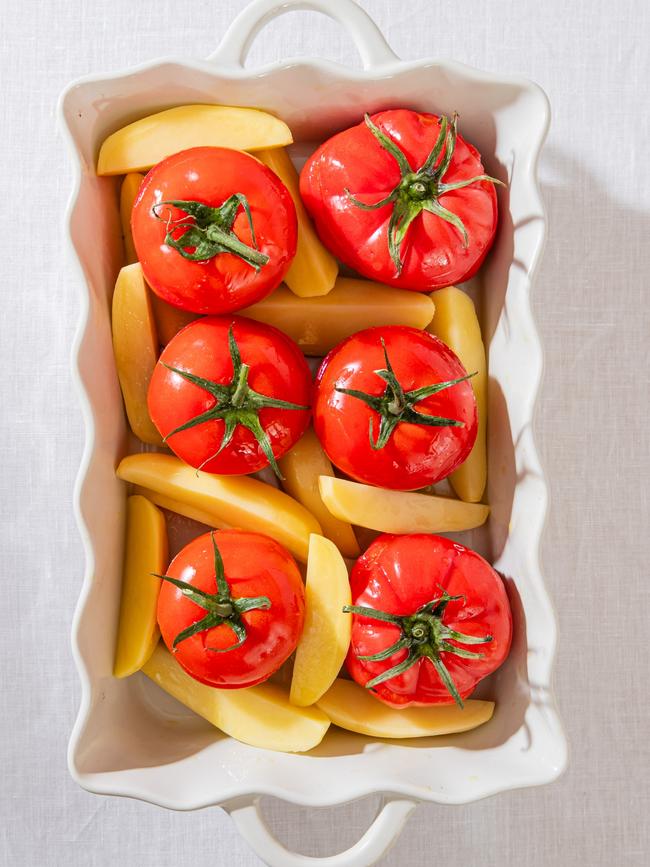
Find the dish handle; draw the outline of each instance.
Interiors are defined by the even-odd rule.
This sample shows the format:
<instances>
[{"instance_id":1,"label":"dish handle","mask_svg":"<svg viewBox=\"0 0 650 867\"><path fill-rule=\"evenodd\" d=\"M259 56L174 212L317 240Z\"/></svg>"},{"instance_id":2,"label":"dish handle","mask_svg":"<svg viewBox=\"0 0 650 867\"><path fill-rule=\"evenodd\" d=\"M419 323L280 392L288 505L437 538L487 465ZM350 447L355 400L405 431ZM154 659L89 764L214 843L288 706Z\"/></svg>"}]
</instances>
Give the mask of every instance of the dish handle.
<instances>
[{"instance_id":1,"label":"dish handle","mask_svg":"<svg viewBox=\"0 0 650 867\"><path fill-rule=\"evenodd\" d=\"M226 66L244 68L247 55L256 36L271 20L289 11L299 10L320 12L338 22L349 32L359 52L364 69L370 69L400 60L391 49L374 21L354 0L252 0L233 21L215 52L207 60Z\"/></svg>"},{"instance_id":2,"label":"dish handle","mask_svg":"<svg viewBox=\"0 0 650 867\"><path fill-rule=\"evenodd\" d=\"M259 810L259 797L243 803L239 801L233 806L225 806L241 835L262 861L270 867L368 867L380 859L397 840L410 814L418 804L411 799L386 796L373 822L364 834L353 846L338 854L322 857L307 856L287 850L274 836L266 824Z\"/></svg>"}]
</instances>

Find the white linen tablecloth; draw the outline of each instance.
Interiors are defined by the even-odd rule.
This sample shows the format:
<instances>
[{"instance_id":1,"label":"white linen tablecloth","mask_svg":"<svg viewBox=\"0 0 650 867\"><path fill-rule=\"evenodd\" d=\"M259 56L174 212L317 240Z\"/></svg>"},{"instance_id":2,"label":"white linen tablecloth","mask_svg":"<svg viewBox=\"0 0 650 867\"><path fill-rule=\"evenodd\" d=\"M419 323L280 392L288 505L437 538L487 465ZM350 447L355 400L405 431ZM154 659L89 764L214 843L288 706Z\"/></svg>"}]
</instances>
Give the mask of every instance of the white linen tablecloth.
<instances>
[{"instance_id":1,"label":"white linen tablecloth","mask_svg":"<svg viewBox=\"0 0 650 867\"><path fill-rule=\"evenodd\" d=\"M466 807L420 806L384 865L480 865L484 867L638 867L648 863L650 778L647 670L650 444L648 425L650 318L650 56L650 5L644 0L463 0L361 0L401 57L452 57L488 70L523 74L544 86L553 106L553 125L540 168L550 225L548 244L534 294L535 311L546 353L546 373L537 415L536 435L553 497L543 548L544 572L559 615L561 637L555 684L571 747L569 771L553 786L509 793ZM82 423L69 372L70 345L77 317L78 293L64 261L60 223L71 180L70 166L55 125L55 98L69 79L89 72L114 71L163 55L206 57L245 0L41 0L1 1L0 171L2 175L2 328L0 520L2 527L2 691L0 705L2 768L0 862L11 867L242 867L259 863L218 808L180 815L132 801L92 796L79 789L67 775L65 750L80 695L69 647L70 623L82 576L82 553L70 506L71 490L82 448ZM371 819L372 801L315 813L269 800L266 812L282 840L307 853L324 854L355 841ZM353 44L334 23L312 13L293 13L272 24L252 48L250 65L300 53L358 64Z\"/></svg>"}]
</instances>

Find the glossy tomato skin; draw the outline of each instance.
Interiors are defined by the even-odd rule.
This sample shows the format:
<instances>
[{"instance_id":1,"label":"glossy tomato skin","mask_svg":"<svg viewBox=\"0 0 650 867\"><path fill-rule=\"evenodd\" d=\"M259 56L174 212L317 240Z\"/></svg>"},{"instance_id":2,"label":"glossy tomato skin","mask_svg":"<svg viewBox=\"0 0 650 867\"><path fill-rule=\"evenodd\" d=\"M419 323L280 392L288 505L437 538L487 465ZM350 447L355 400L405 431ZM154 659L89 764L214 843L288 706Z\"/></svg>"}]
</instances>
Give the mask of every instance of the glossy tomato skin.
<instances>
[{"instance_id":1,"label":"glossy tomato skin","mask_svg":"<svg viewBox=\"0 0 650 867\"><path fill-rule=\"evenodd\" d=\"M250 365L248 383L258 393L309 407L311 402L312 383L310 371L300 349L290 338L271 326L238 316L212 317L196 320L177 333L164 349L154 370L148 392L148 407L152 420L163 437L182 424L216 405L216 399L206 391L169 369L165 365L186 371L221 384L229 384L233 376L233 366L228 347L228 333L231 325L243 362ZM166 444L186 463L212 473L227 474L249 474L268 466L268 461L251 431L238 424L230 443L218 456L214 457L223 439L224 421L215 419L170 436ZM274 456L279 458L302 436L310 420L310 411L264 408L259 411L259 419L270 440Z\"/></svg>"},{"instance_id":2,"label":"glossy tomato skin","mask_svg":"<svg viewBox=\"0 0 650 867\"><path fill-rule=\"evenodd\" d=\"M225 575L233 598L266 596L272 604L268 610L256 609L241 614L247 633L246 639L240 647L217 654L205 648L227 648L238 641L232 631L226 624L195 634L173 647L174 638L184 629L205 616L206 611L185 596L180 589L168 582L162 582L157 611L158 621L164 642L187 673L200 682L220 688L241 688L251 686L266 680L283 664L294 650L302 631L304 619L304 587L298 567L289 552L273 539L262 534L233 529L216 531L214 537L223 561ZM217 592L211 534L207 533L195 539L179 552L168 568L167 574L209 593Z\"/></svg>"},{"instance_id":3,"label":"glossy tomato skin","mask_svg":"<svg viewBox=\"0 0 650 867\"><path fill-rule=\"evenodd\" d=\"M498 220L495 185L484 180L440 196L439 203L462 219L470 241L465 248L462 236L454 226L424 209L410 225L402 250L402 268L399 274L388 252L388 226L392 211L390 203L376 210L362 210L351 201L345 190L366 204L372 204L384 198L400 183L401 175L396 159L377 142L364 121L337 134L322 144L305 164L300 177L300 193L323 242L337 258L367 278L406 289L430 291L470 279L481 265L494 240ZM435 143L440 129L440 119L437 115L400 109L380 112L371 116L373 122L401 148L414 172L422 166ZM454 183L485 173L479 152L459 135L450 165L444 176L445 183Z\"/></svg>"},{"instance_id":4,"label":"glossy tomato skin","mask_svg":"<svg viewBox=\"0 0 650 867\"><path fill-rule=\"evenodd\" d=\"M429 427L407 423L399 424L384 447L378 450L372 448L369 437L369 423L372 418L375 438L380 416L360 399L336 391L337 387L359 390L377 396L384 394L385 383L374 371L386 367L381 341L383 337L395 375L405 391L465 376L466 371L451 349L427 332L404 326L385 326L363 330L344 340L326 356L317 374L313 409L315 430L331 462L349 476L361 482L397 490L416 490L443 479L467 458L474 444L477 428L476 404L471 383L465 380L418 403L418 412L463 421L464 427Z\"/></svg>"},{"instance_id":5,"label":"glossy tomato skin","mask_svg":"<svg viewBox=\"0 0 650 867\"><path fill-rule=\"evenodd\" d=\"M478 554L447 538L429 534L395 535L386 534L377 538L355 564L350 578L353 604L375 608L394 614L409 615L426 603L441 596L441 586L450 594L464 597L448 604L442 616L443 623L461 633L479 637L492 636L491 642L466 648L484 653L483 659L467 659L442 651L440 655L463 699L469 696L479 681L498 668L508 656L512 638L512 614L503 581L496 571ZM408 653L402 649L385 661L373 662L359 660L357 655L372 655L392 645L400 636L399 629L394 625L354 614L351 643L346 663L349 673L361 685L402 661ZM400 708L412 705L450 704L454 701L428 659L422 657L405 673L377 685L371 690L384 703ZM450 644L464 645L452 640Z\"/></svg>"},{"instance_id":6,"label":"glossy tomato skin","mask_svg":"<svg viewBox=\"0 0 650 867\"><path fill-rule=\"evenodd\" d=\"M155 165L145 177L134 204L131 221L134 243L146 280L157 295L176 307L205 314L235 311L261 300L280 284L295 254L297 239L297 221L295 207L287 188L273 172L249 154L224 148L198 147L179 152ZM248 198L258 249L271 259L257 271L236 255L224 252L204 261L188 261L174 248L165 244L166 222L155 217L152 210L159 203L170 200L194 200L213 207L220 207L233 193L242 193ZM242 242L254 247L249 224L244 211L241 207L233 225L233 231ZM176 219L183 217L185 212L166 205L162 213Z\"/></svg>"}]
</instances>

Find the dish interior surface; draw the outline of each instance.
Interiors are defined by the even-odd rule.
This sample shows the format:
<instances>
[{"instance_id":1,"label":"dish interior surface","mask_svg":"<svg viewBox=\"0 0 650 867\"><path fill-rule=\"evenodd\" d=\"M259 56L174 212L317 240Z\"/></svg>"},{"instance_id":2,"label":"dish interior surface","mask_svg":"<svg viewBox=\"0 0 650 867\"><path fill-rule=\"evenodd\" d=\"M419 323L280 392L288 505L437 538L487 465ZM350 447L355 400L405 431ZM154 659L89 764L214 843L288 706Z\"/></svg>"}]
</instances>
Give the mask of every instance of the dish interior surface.
<instances>
[{"instance_id":1,"label":"dish interior surface","mask_svg":"<svg viewBox=\"0 0 650 867\"><path fill-rule=\"evenodd\" d=\"M539 570L538 545L546 508L546 488L532 441L533 406L543 362L529 304L530 281L543 245L545 223L535 179L536 160L549 123L546 99L537 86L516 79L496 79L455 64L401 63L369 73L354 73L327 63L292 63L255 72L223 73L212 65L167 62L114 78L88 80L71 87L62 98L62 113L82 170L70 217L71 238L88 288L76 352L89 438L78 484L78 510L88 560L86 577L76 616L73 644L82 682L82 704L70 746L70 767L75 778L90 791L136 796L171 808L188 809L226 801L244 794L273 794L301 804L330 805L382 790L445 803L465 802L509 788L547 782L558 776L565 762L565 742L549 689L555 641L555 621ZM305 755L280 754L246 746L223 735L139 675L120 681L111 676L119 601L126 488L115 476L115 465L131 449L111 346L110 299L123 256L118 209L118 178L98 178L93 171L99 146L107 135L134 119L173 105L198 102L261 107L284 119L294 134L292 154L298 163L324 138L360 120L362 113L399 106L460 116L460 132L481 151L487 171L509 184L499 189L500 225L494 249L469 290L480 305L484 335L489 345L489 481L487 497L493 511L486 527L456 537L489 558L505 578L514 613L515 637L509 661L474 694L497 701L495 716L487 725L467 734L402 742L378 741L332 728L318 748Z\"/></svg>"}]
</instances>

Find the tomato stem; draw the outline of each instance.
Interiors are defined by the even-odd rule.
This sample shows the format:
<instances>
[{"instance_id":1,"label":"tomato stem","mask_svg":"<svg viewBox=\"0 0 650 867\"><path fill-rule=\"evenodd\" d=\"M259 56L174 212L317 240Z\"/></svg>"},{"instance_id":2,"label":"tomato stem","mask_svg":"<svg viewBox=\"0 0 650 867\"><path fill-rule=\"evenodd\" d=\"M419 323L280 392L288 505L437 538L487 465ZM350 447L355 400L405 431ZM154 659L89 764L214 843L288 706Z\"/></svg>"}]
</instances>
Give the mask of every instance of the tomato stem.
<instances>
[{"instance_id":1,"label":"tomato stem","mask_svg":"<svg viewBox=\"0 0 650 867\"><path fill-rule=\"evenodd\" d=\"M269 261L269 256L259 251L249 204L245 194L234 193L220 207L216 208L194 200L171 200L163 201L155 205L152 210L154 217L167 223L167 230L164 243L174 249L184 258L193 261L206 261L222 253L230 253L239 257L257 271ZM238 238L232 228L240 207L244 210L250 230L253 246L247 245ZM185 211L185 216L174 220L170 209L166 217L160 216L159 209L166 205ZM176 234L179 230L183 230L180 236Z\"/></svg>"},{"instance_id":2,"label":"tomato stem","mask_svg":"<svg viewBox=\"0 0 650 867\"><path fill-rule=\"evenodd\" d=\"M293 403L261 394L251 388L248 382L250 366L242 361L231 324L228 334L229 351L233 367L233 375L230 383L222 384L169 365L159 361L164 367L212 395L216 403L209 409L191 418L175 428L163 437L165 442L175 435L198 425L219 419L224 422L224 431L218 450L203 461L197 469L201 470L207 463L218 456L231 441L237 426L241 425L252 432L262 451L278 478L282 480L282 476L274 454L270 440L259 419L260 410L266 408L307 411L309 407Z\"/></svg>"},{"instance_id":3,"label":"tomato stem","mask_svg":"<svg viewBox=\"0 0 650 867\"><path fill-rule=\"evenodd\" d=\"M244 403L248 389L247 381L250 368L248 364L242 364L237 376L237 380L235 384L235 389L232 395L231 401L233 406L239 407Z\"/></svg>"},{"instance_id":4,"label":"tomato stem","mask_svg":"<svg viewBox=\"0 0 650 867\"><path fill-rule=\"evenodd\" d=\"M181 642L192 636L221 625L227 625L234 632L237 642L224 648L205 647L205 649L214 652L226 652L241 646L247 638L246 626L241 616L245 612L257 609L267 610L272 606L268 597L247 597L233 598L226 577L222 558L217 545L214 531L210 534L212 542L217 593L212 594L195 587L191 584L167 575L154 574L157 578L172 584L180 589L183 595L208 613L177 634L173 641L173 650Z\"/></svg>"},{"instance_id":5,"label":"tomato stem","mask_svg":"<svg viewBox=\"0 0 650 867\"><path fill-rule=\"evenodd\" d=\"M467 645L485 644L494 640L490 634L482 637L464 634L450 628L443 623L442 617L449 602L465 598L451 595L442 588L442 594L419 608L411 615L398 615L365 606L347 605L342 608L344 612L371 619L387 622L399 628L401 633L399 639L391 645L372 655L356 655L360 661L375 662L384 661L405 650L406 655L390 668L367 681L365 687L372 690L378 685L401 675L422 660L427 659L432 663L442 682L459 707L463 709L463 702L456 686L441 657L442 652L465 658L480 659L484 655L450 643L452 641Z\"/></svg>"},{"instance_id":6,"label":"tomato stem","mask_svg":"<svg viewBox=\"0 0 650 867\"><path fill-rule=\"evenodd\" d=\"M378 397L359 390L335 386L336 391L362 401L380 415L379 427L375 440L374 436L375 418L369 418L369 436L371 447L375 450L379 450L385 446L399 423L403 422L428 426L440 426L463 427L464 423L458 420L422 413L414 408L417 403L437 393L467 380L476 375L476 371L456 379L429 385L405 392L399 382L390 361L384 339L380 338L387 368L375 370L375 374L386 383L384 393Z\"/></svg>"},{"instance_id":7,"label":"tomato stem","mask_svg":"<svg viewBox=\"0 0 650 867\"><path fill-rule=\"evenodd\" d=\"M500 180L485 174L449 184L443 183L443 179L451 163L457 140L457 113L453 112L451 121L444 115L440 115L440 130L436 141L425 161L416 171L412 169L406 156L397 143L374 123L368 114L364 115L365 124L381 147L394 158L400 170L401 180L391 192L374 203L363 202L346 188L344 192L353 205L364 210L372 210L391 205L392 211L388 226L388 249L399 276L403 266L402 251L409 226L425 210L452 225L460 233L465 249L469 244L469 235L460 217L440 204L438 199L447 193L482 181L504 186Z\"/></svg>"}]
</instances>

